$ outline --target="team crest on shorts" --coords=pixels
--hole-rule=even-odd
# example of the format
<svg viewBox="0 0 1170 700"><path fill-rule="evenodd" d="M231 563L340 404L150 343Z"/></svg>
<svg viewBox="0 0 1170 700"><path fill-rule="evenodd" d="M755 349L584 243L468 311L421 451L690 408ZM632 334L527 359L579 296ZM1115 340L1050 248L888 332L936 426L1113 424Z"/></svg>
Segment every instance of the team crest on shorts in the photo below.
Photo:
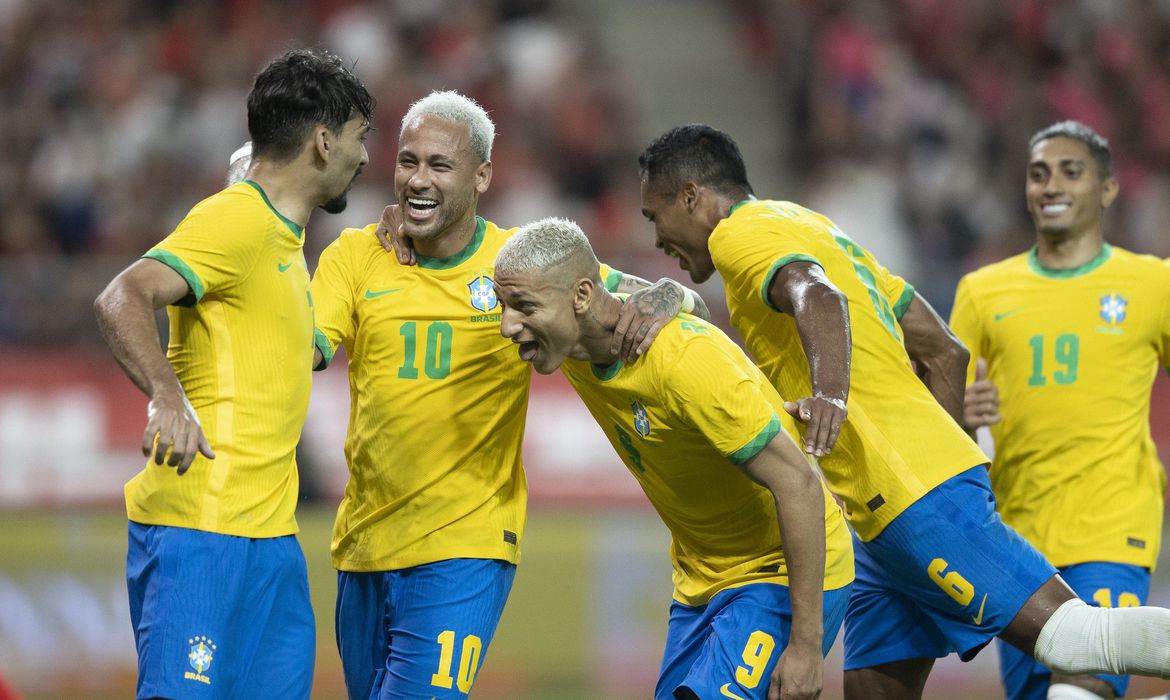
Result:
<svg viewBox="0 0 1170 700"><path fill-rule="evenodd" d="M631 404L634 416L634 427L637 433L644 438L649 436L651 429L648 414L644 406L636 401Z"/></svg>
<svg viewBox="0 0 1170 700"><path fill-rule="evenodd" d="M205 636L196 636L188 639L189 649L187 657L189 666L195 671L185 671L184 678L190 680L195 680L209 685L211 681L207 673L213 661L216 646L212 640Z"/></svg>
<svg viewBox="0 0 1170 700"><path fill-rule="evenodd" d="M482 272L467 284L469 291L469 300L472 307L480 312L485 313L495 309L499 303L496 295L491 277Z"/></svg>
<svg viewBox="0 0 1170 700"><path fill-rule="evenodd" d="M1109 324L1114 325L1122 323L1126 317L1128 302L1125 298L1116 293L1110 293L1100 298L1100 317Z"/></svg>

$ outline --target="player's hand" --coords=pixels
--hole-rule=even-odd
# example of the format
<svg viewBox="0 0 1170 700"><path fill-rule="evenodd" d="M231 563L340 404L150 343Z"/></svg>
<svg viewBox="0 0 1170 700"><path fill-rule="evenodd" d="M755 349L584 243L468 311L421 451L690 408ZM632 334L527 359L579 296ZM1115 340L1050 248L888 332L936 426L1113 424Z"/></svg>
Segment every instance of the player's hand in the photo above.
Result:
<svg viewBox="0 0 1170 700"><path fill-rule="evenodd" d="M804 648L808 645L797 645L790 643L781 655L772 673L768 695L768 700L815 700L820 697L823 684L823 658L819 648Z"/></svg>
<svg viewBox="0 0 1170 700"><path fill-rule="evenodd" d="M681 311L685 297L685 290L679 283L664 277L654 284L631 294L623 305L609 349L623 361L632 362L647 351L661 329Z"/></svg>
<svg viewBox="0 0 1170 700"><path fill-rule="evenodd" d="M153 458L155 464L162 465L165 459L169 466L176 467L179 475L185 474L199 452L209 459L214 459L215 455L204 435L196 413L186 397L180 392L166 392L153 397L148 406L148 422L143 436L142 451L144 456Z"/></svg>
<svg viewBox="0 0 1170 700"><path fill-rule="evenodd" d="M963 427L969 430L998 423L1002 418L999 412L999 402L998 391L994 384L987 378L987 364L985 358L978 358L976 366L975 381L967 387L964 396L964 404Z"/></svg>
<svg viewBox="0 0 1170 700"><path fill-rule="evenodd" d="M801 399L797 402L786 401L784 407L787 412L806 426L803 445L805 452L818 458L829 454L834 446L841 428L847 417L848 411L845 401L818 395Z"/></svg>
<svg viewBox="0 0 1170 700"><path fill-rule="evenodd" d="M416 264L415 254L411 240L403 232L401 211L399 205L388 205L384 209L378 225L375 231L375 235L382 246L388 252L394 252L400 264L409 266Z"/></svg>

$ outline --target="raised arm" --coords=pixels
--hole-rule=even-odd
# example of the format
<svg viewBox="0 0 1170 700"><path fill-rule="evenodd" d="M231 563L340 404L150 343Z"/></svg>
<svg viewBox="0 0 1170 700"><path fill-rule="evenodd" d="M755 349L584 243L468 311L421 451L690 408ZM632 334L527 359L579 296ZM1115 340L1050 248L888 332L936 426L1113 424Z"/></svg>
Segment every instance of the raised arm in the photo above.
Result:
<svg viewBox="0 0 1170 700"><path fill-rule="evenodd" d="M792 623L789 642L778 662L772 676L768 698L817 698L823 683L823 598L826 549L825 524L825 499L820 478L786 433L781 431L756 455L740 466L748 476L771 491L774 496L788 574L792 613Z"/></svg>
<svg viewBox="0 0 1170 700"><path fill-rule="evenodd" d="M621 311L610 349L626 362L631 362L646 351L662 328L680 312L691 314L710 321L708 308L698 293L669 278L663 278L654 284L634 275L620 273L621 277L613 291L630 294Z"/></svg>
<svg viewBox="0 0 1170 700"><path fill-rule="evenodd" d="M786 410L799 420L807 424L804 448L807 453L821 456L830 453L847 415L847 403L850 384L851 337L847 299L828 279L820 265L796 260L781 267L772 278L768 291L768 300L774 308L794 318L809 365L813 395L785 405Z"/></svg>
<svg viewBox="0 0 1170 700"><path fill-rule="evenodd" d="M115 278L97 298L94 305L99 326L115 358L129 377L150 400L147 425L143 436L142 449L144 456L152 456L156 464L162 464L169 449L168 465L177 467L180 475L186 473L198 451L213 460L214 454L202 431L198 418L162 348L153 312L188 296L191 292L186 280L172 268L154 259L144 258L134 263Z"/></svg>
<svg viewBox="0 0 1170 700"><path fill-rule="evenodd" d="M899 322L904 335L904 342L908 355L917 365L919 375L937 401L960 425L964 424L964 391L970 354L964 345L922 296L916 293Z"/></svg>

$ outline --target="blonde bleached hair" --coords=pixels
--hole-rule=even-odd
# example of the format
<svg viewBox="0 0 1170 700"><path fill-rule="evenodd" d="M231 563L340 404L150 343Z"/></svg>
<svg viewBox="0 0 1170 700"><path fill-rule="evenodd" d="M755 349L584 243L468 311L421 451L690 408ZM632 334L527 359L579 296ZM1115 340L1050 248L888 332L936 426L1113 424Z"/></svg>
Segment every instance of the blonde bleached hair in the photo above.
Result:
<svg viewBox="0 0 1170 700"><path fill-rule="evenodd" d="M400 131L400 139L406 128L418 118L425 115L433 115L468 126L471 138L471 147L483 163L489 161L495 134L495 126L485 110L476 101L453 90L446 91L434 91L412 104L402 119Z"/></svg>
<svg viewBox="0 0 1170 700"><path fill-rule="evenodd" d="M496 275L503 273L512 274L538 270L549 272L562 270L575 278L588 277L596 283L600 282L599 263L585 234L575 222L564 218L549 217L525 225L504 244L497 256L495 263Z"/></svg>

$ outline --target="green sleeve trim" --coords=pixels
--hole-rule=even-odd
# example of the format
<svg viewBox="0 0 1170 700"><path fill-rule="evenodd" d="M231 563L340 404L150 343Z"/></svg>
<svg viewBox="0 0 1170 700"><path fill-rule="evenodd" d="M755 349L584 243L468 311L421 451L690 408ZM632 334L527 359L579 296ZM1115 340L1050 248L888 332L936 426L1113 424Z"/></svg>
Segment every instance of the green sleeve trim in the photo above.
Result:
<svg viewBox="0 0 1170 700"><path fill-rule="evenodd" d="M897 320L901 320L913 299L915 294L915 290L913 286L907 282L903 291L893 307L893 312Z"/></svg>
<svg viewBox="0 0 1170 700"><path fill-rule="evenodd" d="M318 371L326 369L330 364L334 355L334 349L325 334L318 328L314 328L314 333L313 342L316 349L320 351L322 358L321 362L313 368L313 371Z"/></svg>
<svg viewBox="0 0 1170 700"><path fill-rule="evenodd" d="M610 268L610 272L604 281L604 285L607 290L612 293L616 292L620 284L624 274L619 270Z"/></svg>
<svg viewBox="0 0 1170 700"><path fill-rule="evenodd" d="M170 267L186 281L191 293L178 301L173 305L190 307L199 302L204 294L204 285L198 276L182 259L170 252L159 249L155 249L145 253L142 257L156 260Z"/></svg>
<svg viewBox="0 0 1170 700"><path fill-rule="evenodd" d="M823 268L819 261L814 257L804 254L792 254L783 257L773 263L763 281L761 291L762 299L765 305L774 310L779 312L780 310L773 305L769 298L769 289L774 278L781 268L790 263L797 262L808 262Z"/></svg>
<svg viewBox="0 0 1170 700"><path fill-rule="evenodd" d="M773 414L769 422L759 434L748 443L727 457L735 465L742 465L757 455L780 431L781 425L777 416Z"/></svg>

